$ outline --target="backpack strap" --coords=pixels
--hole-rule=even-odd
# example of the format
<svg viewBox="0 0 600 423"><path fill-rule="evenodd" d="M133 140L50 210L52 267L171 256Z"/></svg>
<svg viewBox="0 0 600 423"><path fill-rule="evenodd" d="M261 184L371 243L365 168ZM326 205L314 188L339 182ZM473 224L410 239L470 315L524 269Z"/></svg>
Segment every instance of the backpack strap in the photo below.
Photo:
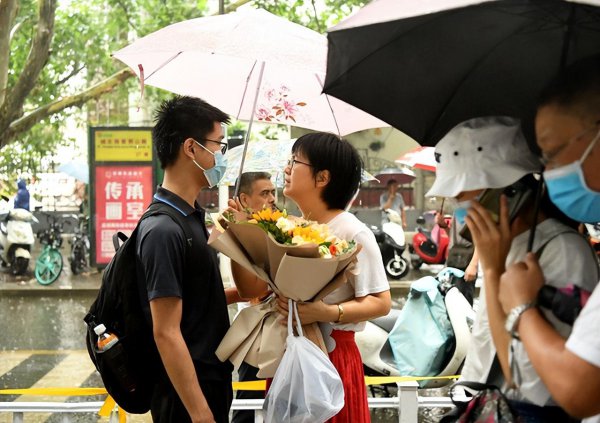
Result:
<svg viewBox="0 0 600 423"><path fill-rule="evenodd" d="M185 240L184 246L186 253L186 263L190 263L192 258L192 251L193 235L190 227L185 218L185 216L181 211L171 204L155 196L155 200L150 205L146 211L141 217L140 222L144 219L148 217L162 214L167 215L175 222L178 224L183 231Z"/></svg>
<svg viewBox="0 0 600 423"><path fill-rule="evenodd" d="M112 239L115 251L117 251L123 243L137 234L140 224L144 219L148 217L162 214L167 215L175 222L178 224L184 233L184 237L186 241L184 244L186 260L186 263L191 263L192 257L192 251L193 235L190 227L185 218L185 216L181 210L172 204L156 196L155 195L155 200L151 203L138 222L134 230L129 237L121 232L114 233Z"/></svg>
<svg viewBox="0 0 600 423"><path fill-rule="evenodd" d="M119 249L121 245L119 241L125 242L129 238L125 234L121 232L118 232L112 235L113 246L115 250L115 253Z"/></svg>
<svg viewBox="0 0 600 423"><path fill-rule="evenodd" d="M542 254L546 247L552 240L560 235L565 234L571 234L575 236L580 237L585 240L586 247L587 251L591 254L593 261L597 262L597 255L595 251L587 240L578 232L574 230L570 229L568 230L563 230L555 234L544 242L538 249L535 253L539 261L540 257L541 259ZM600 279L600 265L597 269L597 275Z"/></svg>

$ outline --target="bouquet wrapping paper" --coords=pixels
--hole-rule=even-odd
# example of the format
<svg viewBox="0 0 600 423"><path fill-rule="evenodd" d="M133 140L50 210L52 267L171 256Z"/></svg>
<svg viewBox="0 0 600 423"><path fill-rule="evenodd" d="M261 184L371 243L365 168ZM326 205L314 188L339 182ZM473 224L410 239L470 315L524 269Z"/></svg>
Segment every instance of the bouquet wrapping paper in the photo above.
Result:
<svg viewBox="0 0 600 423"><path fill-rule="evenodd" d="M361 248L357 246L346 253L322 259L317 244L287 245L276 242L272 235L253 223L223 223L223 228L216 227L211 233L208 243L218 251L224 254L259 278L266 281L274 292L299 302L320 300L343 284L354 270L353 262ZM216 352L218 358L223 361L229 360L237 367L244 361L259 368L258 377L272 377L285 351L286 327L280 324L280 319L275 307L276 299L272 296L259 304L245 308L237 316ZM302 326L306 336L326 352L327 351L317 323Z"/></svg>

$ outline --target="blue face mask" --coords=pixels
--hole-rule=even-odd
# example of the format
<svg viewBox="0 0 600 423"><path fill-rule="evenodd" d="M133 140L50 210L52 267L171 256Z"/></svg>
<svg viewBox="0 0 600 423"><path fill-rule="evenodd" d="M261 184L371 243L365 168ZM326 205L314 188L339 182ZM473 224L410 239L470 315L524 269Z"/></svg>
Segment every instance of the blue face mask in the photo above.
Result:
<svg viewBox="0 0 600 423"><path fill-rule="evenodd" d="M470 208L471 204L471 200L464 200L466 201L457 202L456 205L457 207L455 208L453 213L456 220L460 225L464 225L468 210Z"/></svg>
<svg viewBox="0 0 600 423"><path fill-rule="evenodd" d="M579 222L588 223L595 223L600 221L600 192L593 191L587 186L582 168L582 164L590 153L600 137L600 130L579 160L577 160L567 165L546 171L543 174L548 190L551 201L564 213L571 218Z"/></svg>
<svg viewBox="0 0 600 423"><path fill-rule="evenodd" d="M224 156L220 150L213 152L209 150L204 146L198 142L194 140L199 146L203 148L207 151L214 156L215 161L215 165L209 169L203 169L194 159L193 161L196 166L202 170L206 178L210 188L216 186L221 180L225 174L227 167L227 160Z"/></svg>

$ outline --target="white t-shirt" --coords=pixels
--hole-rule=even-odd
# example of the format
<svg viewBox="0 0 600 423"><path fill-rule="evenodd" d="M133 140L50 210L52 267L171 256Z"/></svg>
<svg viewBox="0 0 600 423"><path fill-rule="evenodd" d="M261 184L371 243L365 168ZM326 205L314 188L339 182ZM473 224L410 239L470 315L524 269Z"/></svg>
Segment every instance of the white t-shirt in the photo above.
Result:
<svg viewBox="0 0 600 423"><path fill-rule="evenodd" d="M598 329L600 326L600 289L598 286L592 294L583 310L575 322L573 329L566 343L566 348L584 360L597 367L600 367L600 336L598 336ZM588 423L600 423L600 414L595 416L584 419L583 422Z"/></svg>
<svg viewBox="0 0 600 423"><path fill-rule="evenodd" d="M537 225L533 251L537 252L542 245L546 244L539 261L547 284L561 288L571 283L589 291L593 290L598 281L598 273L597 264L584 238L554 219L548 219ZM480 293L481 299L468 351L460 380L487 382L496 352L489 326L484 284ZM547 389L535 371L521 342L512 340L514 354L511 358L520 372L521 384L519 390L511 390L505 393L509 398L533 403L541 406L554 404ZM524 260L530 231L525 231L514 238L506 262L506 266ZM542 308L542 312L562 336L567 337L572 327L557 320L550 311ZM571 233L561 233L568 229Z"/></svg>
<svg viewBox="0 0 600 423"><path fill-rule="evenodd" d="M405 206L403 198L400 192L397 192L395 197L391 204L390 208L400 214L401 219L402 217L402 211ZM380 208L387 203L389 196L389 192L384 192L380 197ZM382 224L389 221L388 215L383 210L381 214L382 218Z"/></svg>
<svg viewBox="0 0 600 423"><path fill-rule="evenodd" d="M382 257L373 233L369 228L354 215L348 212L342 212L327 223L332 233L342 239L355 241L362 246L362 250L358 253L357 258L358 275L350 278L348 282L324 298L324 302L328 304L336 304L355 297L363 297L367 295L386 291L390 289L384 269ZM360 323L351 323L333 324L334 329L350 331L362 331L366 325L365 321Z"/></svg>

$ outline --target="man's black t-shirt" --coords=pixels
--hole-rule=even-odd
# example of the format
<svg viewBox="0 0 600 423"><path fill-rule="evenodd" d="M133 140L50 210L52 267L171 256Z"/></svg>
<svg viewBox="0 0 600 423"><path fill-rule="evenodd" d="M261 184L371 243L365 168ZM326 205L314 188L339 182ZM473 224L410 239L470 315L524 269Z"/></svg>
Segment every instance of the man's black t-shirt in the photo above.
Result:
<svg viewBox="0 0 600 423"><path fill-rule="evenodd" d="M186 263L186 237L180 226L167 215L159 215L148 217L141 222L137 239L137 267L138 277L144 278L146 282L148 300L164 297L177 297L182 299L182 310L181 331L195 365L199 381L224 380L231 380L232 366L229 362L222 363L214 354L230 325L222 280L220 275L216 253L207 243L208 235L204 222L205 212L200 206L192 207L177 195L159 186L155 199L169 204L184 215L193 236L190 263Z"/></svg>

